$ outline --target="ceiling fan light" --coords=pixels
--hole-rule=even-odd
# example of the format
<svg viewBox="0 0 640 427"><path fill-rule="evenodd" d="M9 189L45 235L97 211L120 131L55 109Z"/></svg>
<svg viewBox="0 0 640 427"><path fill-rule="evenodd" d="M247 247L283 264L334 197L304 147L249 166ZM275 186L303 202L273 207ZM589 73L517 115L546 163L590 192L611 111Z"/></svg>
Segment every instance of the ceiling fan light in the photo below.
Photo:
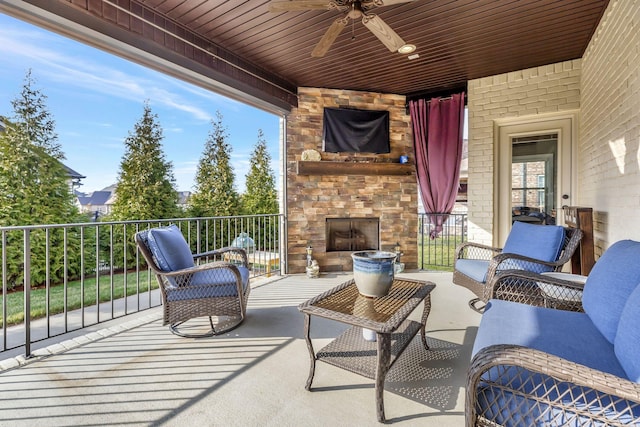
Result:
<svg viewBox="0 0 640 427"><path fill-rule="evenodd" d="M412 44L405 44L398 49L398 53L403 54L408 54L412 53L416 50L416 46Z"/></svg>

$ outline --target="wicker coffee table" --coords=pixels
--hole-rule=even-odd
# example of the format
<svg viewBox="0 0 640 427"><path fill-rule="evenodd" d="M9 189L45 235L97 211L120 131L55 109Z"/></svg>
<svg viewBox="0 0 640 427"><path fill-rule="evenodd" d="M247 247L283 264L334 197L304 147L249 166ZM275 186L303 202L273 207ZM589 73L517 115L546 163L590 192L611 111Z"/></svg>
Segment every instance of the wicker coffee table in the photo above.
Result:
<svg viewBox="0 0 640 427"><path fill-rule="evenodd" d="M316 359L375 380L376 406L378 421L385 422L383 395L386 374L414 337L419 331L424 347L428 350L425 334L425 326L431 307L430 293L435 287L435 283L406 279L395 279L388 295L378 298L368 298L360 295L353 280L344 283L300 305L299 310L304 314L305 336L311 360L310 372L305 388L310 391L315 371ZM311 315L318 316L352 325L349 329L315 354L310 336ZM420 323L406 319L423 301L424 307ZM362 332L363 328L376 332L376 342L364 340Z"/></svg>

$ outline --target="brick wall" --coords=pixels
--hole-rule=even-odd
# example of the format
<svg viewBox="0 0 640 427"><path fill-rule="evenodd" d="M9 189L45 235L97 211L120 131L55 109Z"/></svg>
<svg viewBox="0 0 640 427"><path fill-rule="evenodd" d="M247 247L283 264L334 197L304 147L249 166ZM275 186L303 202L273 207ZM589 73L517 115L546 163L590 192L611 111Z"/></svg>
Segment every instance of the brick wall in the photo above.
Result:
<svg viewBox="0 0 640 427"><path fill-rule="evenodd" d="M578 162L579 201L581 205L593 207L596 250L597 254L617 240L626 239L640 240L640 146L640 38L638 23L640 19L640 2L631 0L619 1L612 0L609 5L583 57L581 123Z"/></svg>
<svg viewBox="0 0 640 427"><path fill-rule="evenodd" d="M353 91L307 88L298 88L299 105L287 117L286 131L287 197L286 203L288 236L288 273L300 273L305 271L306 261L305 247L309 244L313 247L313 257L318 260L321 271L352 271L351 252L325 252L325 217L378 217L380 221L380 242L382 250L392 250L397 240L401 245L403 254L402 260L408 269L417 268L418 193L414 166L407 165L414 172L410 175L361 176L357 175L298 175L296 165L305 149L314 149L321 152L323 161L358 161L397 162L400 155L409 155L410 163L414 163L413 146L409 116L405 112L405 96ZM324 107L349 107L376 110L388 110L390 114L390 134L391 154L348 153L344 154L322 152L322 116Z"/></svg>
<svg viewBox="0 0 640 427"><path fill-rule="evenodd" d="M574 60L468 81L468 118L469 154L468 207L469 217L468 240L489 244L493 244L494 198L495 161L494 132L494 120L504 118L534 116L541 114L580 108L580 90L581 60Z"/></svg>

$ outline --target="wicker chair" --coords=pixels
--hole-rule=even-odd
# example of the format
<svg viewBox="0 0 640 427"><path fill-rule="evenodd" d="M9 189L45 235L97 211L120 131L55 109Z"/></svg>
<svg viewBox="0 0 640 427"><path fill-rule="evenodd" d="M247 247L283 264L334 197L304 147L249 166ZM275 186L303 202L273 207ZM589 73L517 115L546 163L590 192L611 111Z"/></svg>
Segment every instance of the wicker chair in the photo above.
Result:
<svg viewBox="0 0 640 427"><path fill-rule="evenodd" d="M154 228L136 233L135 241L139 249L158 281L161 291L163 306L163 325L168 325L172 333L184 337L195 338L218 335L227 332L241 324L245 317L247 303L250 292L247 256L243 249L230 247L193 255L181 232L176 225L166 227ZM209 317L211 330L203 334L189 334L178 329L184 322L199 317ZM237 262L231 263L220 260L225 254L232 255Z"/></svg>
<svg viewBox="0 0 640 427"><path fill-rule="evenodd" d="M560 271L564 264L568 262L579 245L582 238L582 233L579 229L547 225L537 225L515 222L504 248L495 247L469 242L463 243L456 248L454 263L453 283L464 287L472 291L477 296L469 301L469 306L474 310L481 313L485 306L478 306L479 302L486 303L489 298L486 284L492 281L495 276L505 270L516 269L536 272L555 271ZM564 230L564 234L546 248L536 241L538 235L542 235L539 241L547 244L551 241L546 235L550 233L556 233L560 230Z"/></svg>
<svg viewBox="0 0 640 427"><path fill-rule="evenodd" d="M640 291L640 243L628 240L615 243L600 258L589 275L584 286L527 272L507 271L494 281L494 291L483 315L474 344L472 361L467 376L465 414L467 426L640 426ZM582 291L581 312L574 305L558 306L569 310L541 306L538 286L546 280L546 285L559 287L553 298L569 295L572 301L575 292ZM535 291L531 299L537 306L522 303L525 288ZM518 302L510 301L515 294Z"/></svg>

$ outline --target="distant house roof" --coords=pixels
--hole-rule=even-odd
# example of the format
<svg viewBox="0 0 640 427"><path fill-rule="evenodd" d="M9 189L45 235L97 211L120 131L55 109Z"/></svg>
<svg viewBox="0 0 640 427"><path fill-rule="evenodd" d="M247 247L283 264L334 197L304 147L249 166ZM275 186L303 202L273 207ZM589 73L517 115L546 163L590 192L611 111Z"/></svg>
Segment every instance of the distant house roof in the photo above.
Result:
<svg viewBox="0 0 640 427"><path fill-rule="evenodd" d="M87 177L83 175L82 175L69 167L63 164L62 165L66 171L69 178L72 179L83 179Z"/></svg>
<svg viewBox="0 0 640 427"><path fill-rule="evenodd" d="M105 205L111 196L111 192L107 191L97 191L85 196L78 196L79 203L83 206L92 205L92 206Z"/></svg>

